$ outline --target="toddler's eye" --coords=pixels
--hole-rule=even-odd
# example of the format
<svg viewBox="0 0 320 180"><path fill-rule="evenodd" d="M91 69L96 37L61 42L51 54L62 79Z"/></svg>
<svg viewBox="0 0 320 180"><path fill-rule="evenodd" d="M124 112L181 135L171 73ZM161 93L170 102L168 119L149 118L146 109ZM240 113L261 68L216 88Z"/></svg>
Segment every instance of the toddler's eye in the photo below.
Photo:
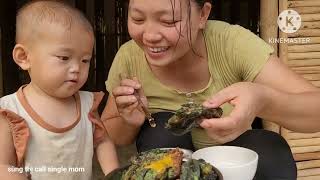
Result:
<svg viewBox="0 0 320 180"><path fill-rule="evenodd" d="M66 61L70 59L68 56L56 56L61 60Z"/></svg>
<svg viewBox="0 0 320 180"><path fill-rule="evenodd" d="M90 59L83 59L82 62L85 63L90 63Z"/></svg>

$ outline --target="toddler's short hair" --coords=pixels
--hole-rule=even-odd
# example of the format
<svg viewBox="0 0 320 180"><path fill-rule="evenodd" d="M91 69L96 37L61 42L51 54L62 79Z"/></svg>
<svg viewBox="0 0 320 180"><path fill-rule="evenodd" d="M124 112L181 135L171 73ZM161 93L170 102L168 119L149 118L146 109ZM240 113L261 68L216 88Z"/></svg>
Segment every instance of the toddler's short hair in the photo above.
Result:
<svg viewBox="0 0 320 180"><path fill-rule="evenodd" d="M18 11L16 18L16 43L23 42L30 39L30 37L34 36L41 25L45 25L47 23L52 23L65 26L68 30L73 24L78 24L84 27L89 31L94 32L91 24L85 16L77 9L73 7L62 1L48 0L36 0L30 2L26 4L21 8Z"/></svg>

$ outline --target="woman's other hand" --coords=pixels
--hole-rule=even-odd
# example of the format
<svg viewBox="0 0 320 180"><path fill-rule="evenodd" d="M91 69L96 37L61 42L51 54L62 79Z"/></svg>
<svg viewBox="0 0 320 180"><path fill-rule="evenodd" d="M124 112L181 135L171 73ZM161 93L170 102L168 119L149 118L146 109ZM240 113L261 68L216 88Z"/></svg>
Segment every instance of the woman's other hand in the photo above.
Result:
<svg viewBox="0 0 320 180"><path fill-rule="evenodd" d="M220 106L225 103L230 103L234 108L231 113L227 116L221 118L213 119L205 119L201 122L200 126L204 128L209 136L210 137L221 143L229 142L235 139L250 128L253 121L267 102L266 94L267 88L265 86L254 83L245 82L241 82L232 85L222 90L212 97L203 103L203 105L210 108L214 108Z"/></svg>
<svg viewBox="0 0 320 180"><path fill-rule="evenodd" d="M112 93L115 99L116 104L118 111L120 115L128 124L136 127L140 127L144 122L145 118L145 115L137 98L134 94L135 91L137 91L144 105L147 106L147 100L145 96L141 87L141 85L135 77L132 79L125 79L121 80L120 85L113 90Z"/></svg>

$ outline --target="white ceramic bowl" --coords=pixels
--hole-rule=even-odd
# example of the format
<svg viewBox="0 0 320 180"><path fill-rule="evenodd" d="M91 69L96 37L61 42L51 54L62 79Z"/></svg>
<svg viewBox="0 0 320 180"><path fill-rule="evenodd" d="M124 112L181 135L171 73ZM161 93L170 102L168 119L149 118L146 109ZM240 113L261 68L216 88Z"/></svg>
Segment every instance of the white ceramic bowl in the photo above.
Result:
<svg viewBox="0 0 320 180"><path fill-rule="evenodd" d="M207 162L211 164L221 171L224 180L252 180L255 174L257 168L258 160L258 154L250 149L240 147L232 146L216 146L212 147L205 148L198 150L192 154L192 159L203 159Z"/></svg>

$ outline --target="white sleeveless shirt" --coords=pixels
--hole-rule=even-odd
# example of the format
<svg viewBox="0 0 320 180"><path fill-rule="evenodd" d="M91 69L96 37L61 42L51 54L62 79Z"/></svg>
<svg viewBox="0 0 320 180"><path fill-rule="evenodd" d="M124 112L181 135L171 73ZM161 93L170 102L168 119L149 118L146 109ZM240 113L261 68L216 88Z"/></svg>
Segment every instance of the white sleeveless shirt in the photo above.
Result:
<svg viewBox="0 0 320 180"><path fill-rule="evenodd" d="M48 124L31 108L23 94L22 88L20 88L18 92L1 98L0 101L0 108L14 112L25 120L28 126L30 134L26 148L24 162L25 170L30 172L33 180L87 180L91 179L92 171L92 160L94 152L93 141L93 132L94 127L91 121L89 121L88 115L94 103L94 93L81 91L75 96L77 104L78 117L73 124L68 127L62 128L57 128Z"/></svg>

